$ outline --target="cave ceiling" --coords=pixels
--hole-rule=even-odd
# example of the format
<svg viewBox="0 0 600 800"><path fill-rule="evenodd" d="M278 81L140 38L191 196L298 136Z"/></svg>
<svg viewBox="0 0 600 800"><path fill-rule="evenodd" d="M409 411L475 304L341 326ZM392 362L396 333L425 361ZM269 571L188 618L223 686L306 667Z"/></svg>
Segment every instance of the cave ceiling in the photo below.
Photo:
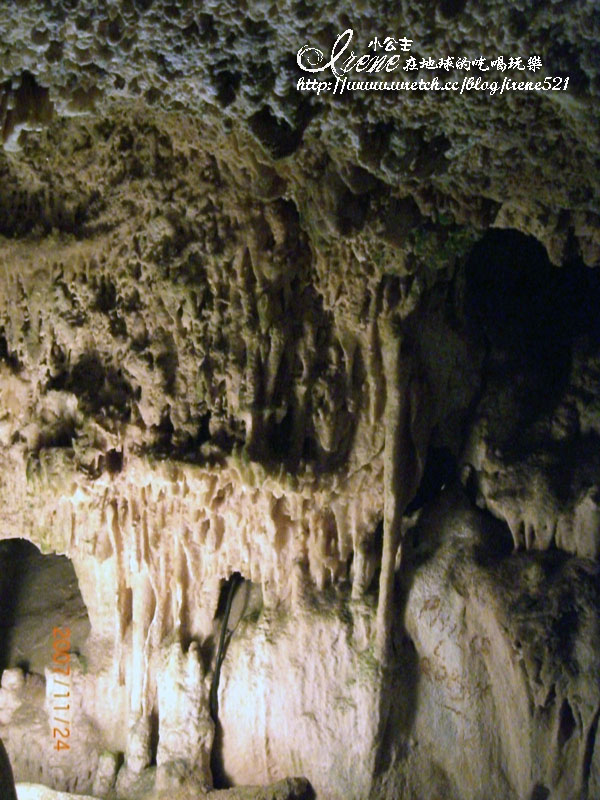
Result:
<svg viewBox="0 0 600 800"><path fill-rule="evenodd" d="M523 766L512 744L484 780L508 775L495 797L553 798L591 797L600 780L600 754L594 755L600 688L568 679L572 653L540 644L568 604L574 605L586 671L599 667L597 569L600 547L600 221L600 12L597 3L405 2L388 3L129 0L100 4L83 0L9 0L0 11L0 538L21 537L72 560L90 620L92 670L115 681L120 733L97 704L91 711L111 748L130 755L120 797L126 797L137 751L148 754L151 717L159 706L166 726L157 763L170 764L178 747L168 737L185 724L164 698L166 676L182 673L185 698L207 710L196 655L211 674L210 638L223 582L236 572L261 589L264 607L308 610L338 592L356 605L347 651L370 652L374 672L393 663L395 617L400 607L415 656L436 688L424 703L426 720L454 659L450 636L443 674L415 606L430 582L450 587L441 607L449 620L463 600L474 639L518 639L533 705L557 707L561 765L578 758L583 766L571 781L568 768ZM323 797L388 797L377 758L355 782L331 765L310 772L307 753L298 762ZM294 774L295 762L275 746L261 773L231 727L224 753L231 782L264 783ZM407 798L446 786L435 770L418 780L419 757L406 756ZM185 757L206 776L210 720L204 711L193 723L197 742ZM478 798L475 776L446 765L448 797ZM525 598L549 597L545 620L528 633L521 615ZM457 87L378 90L356 81L433 81ZM380 73L340 71L349 55L383 59ZM439 559L432 567L418 545L443 527L454 544L422 545ZM547 745L533 711L525 722L533 748ZM414 71L393 69L392 55L422 66ZM478 531L467 555L459 530ZM430 509L443 488L453 492L437 511ZM460 679L468 686L478 668L467 663ZM273 661L294 672L283 651L273 651ZM406 728L409 711L396 709L395 725ZM223 724L237 712L223 696ZM113 675L98 653L109 646ZM236 692L235 676L225 668L224 683ZM368 736L387 741L374 721ZM405 556L416 585L401 574ZM572 583L581 588L581 601L568 594ZM517 84L542 81L537 91ZM397 50L380 45L390 35Z"/></svg>

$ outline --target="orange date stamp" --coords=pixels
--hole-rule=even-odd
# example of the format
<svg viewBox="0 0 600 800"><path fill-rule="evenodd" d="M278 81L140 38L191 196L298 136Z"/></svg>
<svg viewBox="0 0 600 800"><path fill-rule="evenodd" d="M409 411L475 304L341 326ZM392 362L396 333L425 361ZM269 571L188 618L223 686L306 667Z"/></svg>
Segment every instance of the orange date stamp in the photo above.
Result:
<svg viewBox="0 0 600 800"><path fill-rule="evenodd" d="M53 701L53 747L58 751L70 749L69 738L71 734L71 720L70 707L71 685L70 677L71 673L70 664L70 628L53 627L53 646L52 665L54 692L52 697ZM58 723L62 727L54 727L54 723ZM56 691L63 688L61 692ZM55 715L60 712L60 716Z"/></svg>

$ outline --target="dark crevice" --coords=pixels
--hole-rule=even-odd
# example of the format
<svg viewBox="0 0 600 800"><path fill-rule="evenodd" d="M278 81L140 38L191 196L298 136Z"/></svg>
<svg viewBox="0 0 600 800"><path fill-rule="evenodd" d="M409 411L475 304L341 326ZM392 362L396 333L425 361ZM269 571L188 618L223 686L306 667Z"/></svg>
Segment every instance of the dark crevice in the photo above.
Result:
<svg viewBox="0 0 600 800"><path fill-rule="evenodd" d="M158 455L168 456L173 450L172 438L175 430L171 420L170 409L166 409L163 413L159 425L155 427L156 433L156 440L154 449Z"/></svg>
<svg viewBox="0 0 600 800"><path fill-rule="evenodd" d="M228 623L234 597L237 589L244 580L240 573L235 572L223 583L217 607L216 618L221 617L220 631L209 697L209 706L211 717L215 726L215 735L211 757L211 769L215 788L226 788L230 785L224 770L222 758L222 727L219 721L218 712L218 692L220 677L220 673L232 632L228 627Z"/></svg>
<svg viewBox="0 0 600 800"><path fill-rule="evenodd" d="M570 347L575 336L587 335L600 341L600 320L596 314L600 297L600 277L578 260L567 262L560 270L552 265L545 249L535 238L511 229L492 229L474 246L466 262L466 286L465 299L467 319L472 327L482 332L494 351L499 352L512 364L551 369L555 377L567 373L570 366Z"/></svg>
<svg viewBox="0 0 600 800"><path fill-rule="evenodd" d="M123 421L129 420L131 411L131 401L135 394L131 386L124 376L121 370L104 364L99 354L95 352L89 352L81 355L70 371L66 361L57 362L57 372L47 381L46 390L62 390L71 392L78 397L84 410L94 415L105 416Z"/></svg>
<svg viewBox="0 0 600 800"><path fill-rule="evenodd" d="M163 376L164 386L165 392L173 396L175 392L176 380L178 364L178 357L174 342L172 347L157 356L156 363Z"/></svg>
<svg viewBox="0 0 600 800"><path fill-rule="evenodd" d="M441 0L440 9L442 16L446 19L451 19L464 11L466 4L466 0Z"/></svg>
<svg viewBox="0 0 600 800"><path fill-rule="evenodd" d="M556 699L556 684L552 684L549 691L543 706L544 709L549 709L554 703ZM514 644L520 648L520 642L517 642Z"/></svg>
<svg viewBox="0 0 600 800"><path fill-rule="evenodd" d="M279 461L286 462L293 450L294 439L293 436L295 430L294 423L294 408L290 406L285 415L279 422L274 422L269 435L269 439L273 456Z"/></svg>
<svg viewBox="0 0 600 800"><path fill-rule="evenodd" d="M408 505L405 514L410 515L438 496L444 488L457 480L458 476L457 459L448 447L432 447L428 451L423 475L421 482L413 499Z"/></svg>
<svg viewBox="0 0 600 800"><path fill-rule="evenodd" d="M106 453L106 466L109 473L114 474L118 473L122 470L123 464L123 452L112 449Z"/></svg>
<svg viewBox="0 0 600 800"><path fill-rule="evenodd" d="M217 617L222 617L219 640L216 656L215 666L210 693L210 709L213 720L216 723L218 719L218 688L221 668L230 638L228 627L229 617L233 600L236 590L243 580L242 576L237 571L223 584L217 608Z"/></svg>
<svg viewBox="0 0 600 800"><path fill-rule="evenodd" d="M3 568L0 572L0 634L0 672L9 666L10 652L10 632L14 625L16 620L22 574L22 570L14 568L26 554L31 545L23 540L9 540L0 542L0 559Z"/></svg>
<svg viewBox="0 0 600 800"><path fill-rule="evenodd" d="M295 128L284 118L276 116L269 106L265 106L251 116L248 120L249 128L273 159L280 159L291 155L297 150L301 143L305 129L318 109L311 108L307 103L299 108L296 116L298 120Z"/></svg>
<svg viewBox="0 0 600 800"><path fill-rule="evenodd" d="M226 107L232 103L235 99L240 85L242 76L239 72L226 69L216 73L213 79L217 93L217 100L222 107Z"/></svg>
<svg viewBox="0 0 600 800"><path fill-rule="evenodd" d="M73 446L73 441L76 437L76 433L74 420L60 420L54 426L40 432L36 445L37 449L56 448L69 448Z"/></svg>
<svg viewBox="0 0 600 800"><path fill-rule="evenodd" d="M96 289L96 296L93 308L99 312L107 314L114 309L117 303L117 291L113 282L108 278L102 275Z"/></svg>
<svg viewBox="0 0 600 800"><path fill-rule="evenodd" d="M384 527L383 518L376 525L373 535L362 545L365 547L365 553L369 558L373 562L377 565L373 573L373 575L368 586L365 586L365 594L377 595L379 588L382 555L383 551Z"/></svg>
<svg viewBox="0 0 600 800"><path fill-rule="evenodd" d="M10 351L4 329L0 327L0 360L8 365L13 372L18 372L21 368L21 363L15 354Z"/></svg>
<svg viewBox="0 0 600 800"><path fill-rule="evenodd" d="M592 721L587 737L583 765L583 773L584 797L588 799L589 795L588 788L593 755L594 753L597 733L600 716L600 707L596 712Z"/></svg>
<svg viewBox="0 0 600 800"><path fill-rule="evenodd" d="M565 698L561 706L559 719L558 742L560 748L564 747L575 731L576 723L571 707L567 699Z"/></svg>
<svg viewBox="0 0 600 800"><path fill-rule="evenodd" d="M210 427L211 413L207 411L200 419L194 444L196 448L200 448L204 444L210 441L211 437Z"/></svg>
<svg viewBox="0 0 600 800"><path fill-rule="evenodd" d="M256 137L274 159L279 159L291 155L297 148L300 142L300 138L286 120L276 118L269 107L265 107L251 116L248 121L249 127Z"/></svg>
<svg viewBox="0 0 600 800"><path fill-rule="evenodd" d="M548 788L541 784L536 784L532 791L531 795L530 800L547 800L550 796L550 792Z"/></svg>
<svg viewBox="0 0 600 800"><path fill-rule="evenodd" d="M150 766L156 766L159 740L159 717L157 709L153 709L150 715L150 740L149 744L150 750Z"/></svg>

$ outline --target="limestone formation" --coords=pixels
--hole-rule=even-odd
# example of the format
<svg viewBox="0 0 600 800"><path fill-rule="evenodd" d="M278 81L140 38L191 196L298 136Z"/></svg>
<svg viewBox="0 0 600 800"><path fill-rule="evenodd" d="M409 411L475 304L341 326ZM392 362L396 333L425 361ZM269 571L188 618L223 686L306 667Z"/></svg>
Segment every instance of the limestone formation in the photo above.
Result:
<svg viewBox="0 0 600 800"><path fill-rule="evenodd" d="M598 574L600 551L600 177L600 10L587 0L532 5L442 0L426 4L293 0L235 3L225 0L11 0L0 8L0 730L22 799L78 794L109 800L224 797L368 800L595 800L600 797L600 660ZM382 88L381 81L416 81L416 87Z"/></svg>

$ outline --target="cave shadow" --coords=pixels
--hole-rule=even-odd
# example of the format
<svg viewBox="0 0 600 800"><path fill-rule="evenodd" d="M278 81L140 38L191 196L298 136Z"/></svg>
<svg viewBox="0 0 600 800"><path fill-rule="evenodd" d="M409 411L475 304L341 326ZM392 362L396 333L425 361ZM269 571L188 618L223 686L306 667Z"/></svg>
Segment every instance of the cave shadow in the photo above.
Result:
<svg viewBox="0 0 600 800"><path fill-rule="evenodd" d="M395 587L396 617L397 623L392 634L392 654L389 664L383 667L381 677L381 686L379 702L379 729L377 735L377 748L373 778L375 782L385 774L395 762L406 760L409 753L411 735L414 727L418 706L420 671L418 654L415 645L401 622L408 589L398 580Z"/></svg>
<svg viewBox="0 0 600 800"><path fill-rule="evenodd" d="M25 539L8 539L0 542L0 673L10 666L12 633L18 617L19 602L22 595L26 572L26 563L36 547ZM17 663L23 670L27 671L29 666L28 662L24 660Z"/></svg>
<svg viewBox="0 0 600 800"><path fill-rule="evenodd" d="M233 783L231 778L226 771L224 766L223 747L223 728L219 720L214 721L214 737L211 752L210 765L214 789L227 789L232 787Z"/></svg>
<svg viewBox="0 0 600 800"><path fill-rule="evenodd" d="M383 670L379 713L380 725L377 755L375 765L375 779L384 773L395 760L403 760L408 754L409 743L417 712L420 674L419 656L412 640L404 625L406 607L418 568L429 558L433 558L442 541L429 535L426 553L420 552L415 539L420 524L411 524L411 520L419 519L421 511L434 502L447 485L456 482L458 474L457 460L448 448L431 446L428 451L423 475L414 497L408 505L403 519L402 568L396 572L393 596L395 615L394 625L391 634L391 658Z"/></svg>
<svg viewBox="0 0 600 800"><path fill-rule="evenodd" d="M392 765L407 758L419 706L419 694L422 669L418 652L404 622L408 601L419 572L428 563L433 561L449 540L457 535L447 523L452 521L450 514L453 508L461 509L460 514L473 515L473 525L478 534L472 538L462 540L455 557L465 551L475 564L484 569L491 569L513 554L513 540L507 525L487 512L476 507L455 474L455 461L443 452L445 463L430 477L425 479L412 504L412 516L407 515L402 522L406 527L402 544L401 569L397 571L394 586L395 623L391 633L391 655L389 663L382 671L382 688L380 704L380 725L374 781L381 780ZM433 456L440 454L437 449L432 449ZM437 491L435 477L439 479Z"/></svg>
<svg viewBox="0 0 600 800"><path fill-rule="evenodd" d="M42 552L36 545L24 538L11 538L0 541L0 670L18 667L26 673L33 671L41 674L52 658L52 637L53 625L59 624L71 629L70 647L72 653L79 655L89 634L89 616L81 594L78 578L71 560L68 556Z"/></svg>
<svg viewBox="0 0 600 800"><path fill-rule="evenodd" d="M390 655L388 661L382 668L378 715L379 721L373 779L375 783L382 778L394 763L405 760L409 753L410 741L417 714L420 676L419 657L415 646L404 624L406 606L415 577L418 565L409 561L395 576L393 597L394 607L394 624L391 632Z"/></svg>
<svg viewBox="0 0 600 800"><path fill-rule="evenodd" d="M211 683L209 700L210 714L214 724L214 735L210 763L214 789L223 789L230 788L233 784L231 778L227 773L224 766L223 747L223 728L218 715L218 690L221 666L225 658L231 637L227 635L227 626L233 598L236 588L241 583L242 577L239 572L235 572L227 580L222 582L215 617L219 622L219 631L218 644L211 654L211 661L214 654L215 666Z"/></svg>
<svg viewBox="0 0 600 800"><path fill-rule="evenodd" d="M516 417L509 425L501 413L494 415L495 440L508 452L517 451L523 446L521 432L542 416L552 412L563 396L570 378L575 343L585 340L593 350L600 346L600 316L596 313L600 303L600 276L577 257L569 257L559 269L552 264L543 245L532 236L508 228L490 230L474 245L465 262L465 314L469 336L484 343L487 352L485 378L508 391L513 400Z"/></svg>

